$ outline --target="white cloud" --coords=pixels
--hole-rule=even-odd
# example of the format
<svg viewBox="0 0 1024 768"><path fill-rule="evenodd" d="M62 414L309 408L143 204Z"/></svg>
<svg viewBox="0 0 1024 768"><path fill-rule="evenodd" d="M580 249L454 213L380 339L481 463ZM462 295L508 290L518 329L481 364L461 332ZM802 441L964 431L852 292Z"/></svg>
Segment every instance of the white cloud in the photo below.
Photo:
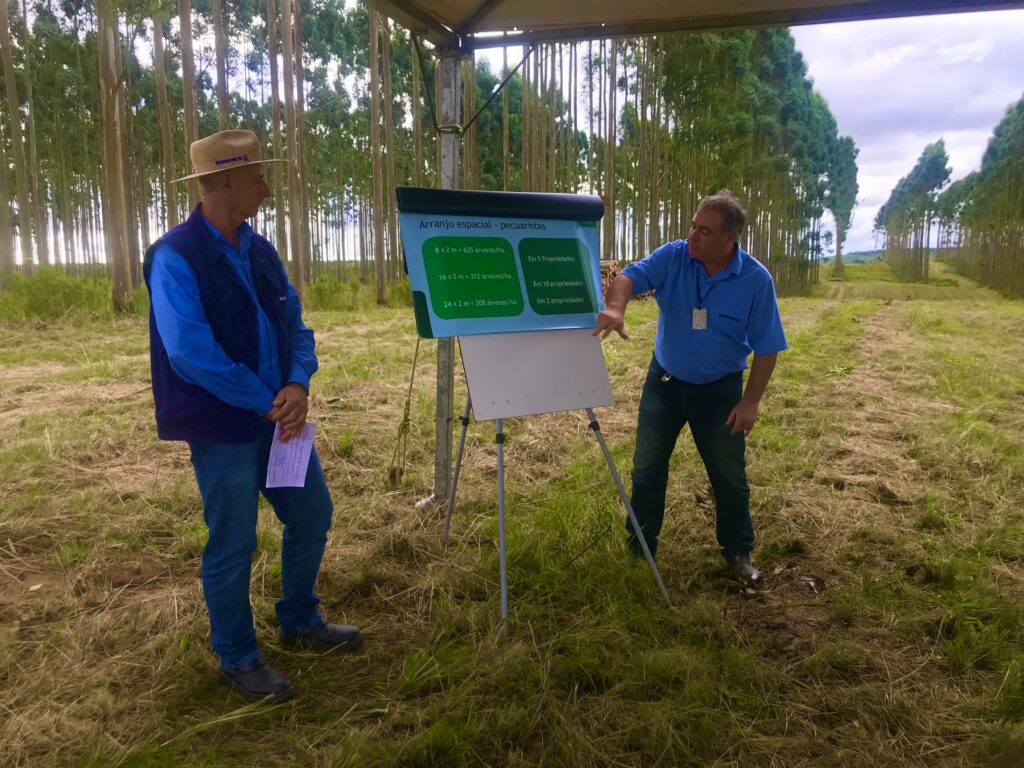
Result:
<svg viewBox="0 0 1024 768"><path fill-rule="evenodd" d="M949 65L961 63L980 63L986 60L995 48L992 40L982 39L977 39L972 41L949 46L943 46L938 48L935 53L937 63Z"/></svg>
<svg viewBox="0 0 1024 768"><path fill-rule="evenodd" d="M885 202L896 182L910 170L926 144L944 138L954 181L977 169L989 137L1008 107L1024 94L1024 11L1003 11L802 27L792 29L797 45L807 60L809 73L837 117L840 133L852 135L861 152L858 159L860 194L845 248L849 251L873 248L872 222L879 206Z"/></svg>

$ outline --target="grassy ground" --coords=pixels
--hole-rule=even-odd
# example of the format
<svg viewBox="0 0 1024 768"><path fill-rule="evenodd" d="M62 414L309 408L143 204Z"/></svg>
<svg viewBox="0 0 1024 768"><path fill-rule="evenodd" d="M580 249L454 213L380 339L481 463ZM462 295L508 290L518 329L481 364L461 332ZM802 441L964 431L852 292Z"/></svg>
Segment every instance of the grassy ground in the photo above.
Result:
<svg viewBox="0 0 1024 768"><path fill-rule="evenodd" d="M687 438L675 456L659 564L674 604L664 605L648 573L625 562L620 505L583 417L565 414L509 421L507 451L511 618L506 635L499 635L493 426L472 426L449 551L441 551L442 509L414 509L432 479L432 344L425 344L416 369L406 476L395 486L387 478L416 345L410 309L310 313L324 368L314 381L313 416L320 423L319 446L338 509L319 585L329 617L363 625L369 642L353 656L326 656L283 650L274 641L280 531L269 508L261 511L259 549L253 568L253 604L266 658L294 677L299 696L277 707L245 705L217 683L197 574L205 533L186 448L155 440L149 391L146 329L141 319L0 328L0 765L171 766L537 766L876 766L1024 765L1024 408L1024 309L935 266L930 285L895 283L882 265L847 266L847 281L824 281L815 296L781 302L792 349L783 355L748 451L760 564L768 582L755 596L740 592L719 568L702 466ZM621 472L628 477L637 402L657 318L650 301L630 308L631 341L605 343L617 405L598 414Z"/></svg>

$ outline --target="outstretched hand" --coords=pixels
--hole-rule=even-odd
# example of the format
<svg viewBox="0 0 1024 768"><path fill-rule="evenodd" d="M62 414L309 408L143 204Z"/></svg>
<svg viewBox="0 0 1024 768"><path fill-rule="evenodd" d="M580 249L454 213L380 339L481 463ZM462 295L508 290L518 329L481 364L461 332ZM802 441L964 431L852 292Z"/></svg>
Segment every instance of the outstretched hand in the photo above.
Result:
<svg viewBox="0 0 1024 768"><path fill-rule="evenodd" d="M293 382L286 385L278 392L273 401L273 408L266 414L266 418L281 425L281 439L284 443L301 434L305 425L308 408L308 393L302 385Z"/></svg>
<svg viewBox="0 0 1024 768"><path fill-rule="evenodd" d="M605 339L614 331L622 338L628 340L628 336L624 330L624 315L621 311L607 308L598 314L596 327L591 336L601 334L601 338Z"/></svg>

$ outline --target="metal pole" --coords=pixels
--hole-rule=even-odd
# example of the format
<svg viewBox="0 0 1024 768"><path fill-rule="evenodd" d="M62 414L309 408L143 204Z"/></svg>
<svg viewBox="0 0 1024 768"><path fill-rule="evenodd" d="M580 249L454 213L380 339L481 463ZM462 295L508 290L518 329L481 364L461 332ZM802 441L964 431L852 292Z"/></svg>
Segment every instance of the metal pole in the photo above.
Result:
<svg viewBox="0 0 1024 768"><path fill-rule="evenodd" d="M461 134L451 130L451 126L459 125L461 120L461 94L460 59L457 51L453 49L442 49L438 51L441 82L440 117L441 131L441 164L439 176L439 189L454 189L458 178ZM436 394L434 500L444 498L448 495L452 464L453 391L454 387L454 338L438 339Z"/></svg>
<svg viewBox="0 0 1024 768"><path fill-rule="evenodd" d="M585 409L590 422L589 426L593 431L601 448L610 471L618 489L622 502L626 508L628 517L640 543L643 553L658 586L666 602L670 603L669 597L649 549L642 531L639 525L621 479L618 473L604 439L592 408Z"/></svg>
<svg viewBox="0 0 1024 768"><path fill-rule="evenodd" d="M500 580L501 586L501 606L502 628L504 630L508 612L507 605L507 563L505 515L504 463L503 450L504 436L502 419L496 419L496 428L498 491Z"/></svg>
<svg viewBox="0 0 1024 768"><path fill-rule="evenodd" d="M468 428L471 405L471 397L467 395L465 410L461 420L462 427L451 486L449 493L446 519L443 538L443 547L447 549L450 525L453 513L455 499L463 456L466 436Z"/></svg>

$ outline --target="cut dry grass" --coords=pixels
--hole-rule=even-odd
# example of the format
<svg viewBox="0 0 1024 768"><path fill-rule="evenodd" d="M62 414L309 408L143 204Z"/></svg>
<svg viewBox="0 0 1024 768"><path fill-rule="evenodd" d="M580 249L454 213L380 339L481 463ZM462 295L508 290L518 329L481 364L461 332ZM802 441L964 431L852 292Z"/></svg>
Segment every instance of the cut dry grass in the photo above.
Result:
<svg viewBox="0 0 1024 768"><path fill-rule="evenodd" d="M415 509L432 480L432 344L424 344L416 373L406 475L395 485L386 476L412 365L415 329L408 309L311 313L323 365L310 403L337 516L318 585L329 617L363 625L369 642L352 657L285 651L274 642L280 532L271 510L262 508L253 577L253 610L267 659L293 676L299 696L276 707L245 705L217 683L197 574L205 532L186 448L156 441L148 393L145 324L128 320L0 328L0 608L0 765L395 766L729 766L1019 765L1024 736L1022 609L1024 594L1023 308L935 267L933 284L909 287L852 264L844 282L823 284L818 296L782 302L792 349L783 355L749 448L758 555L769 583L754 597L737 590L720 569L702 466L686 435L674 459L660 565L674 605L664 606L647 572L626 562L617 495L581 414L509 420L506 429L511 619L504 635L498 629L494 426L472 423L448 552L442 550L443 508ZM628 479L636 408L655 328L655 307L650 301L630 308L631 341L605 344L617 404L598 415L619 469Z"/></svg>

